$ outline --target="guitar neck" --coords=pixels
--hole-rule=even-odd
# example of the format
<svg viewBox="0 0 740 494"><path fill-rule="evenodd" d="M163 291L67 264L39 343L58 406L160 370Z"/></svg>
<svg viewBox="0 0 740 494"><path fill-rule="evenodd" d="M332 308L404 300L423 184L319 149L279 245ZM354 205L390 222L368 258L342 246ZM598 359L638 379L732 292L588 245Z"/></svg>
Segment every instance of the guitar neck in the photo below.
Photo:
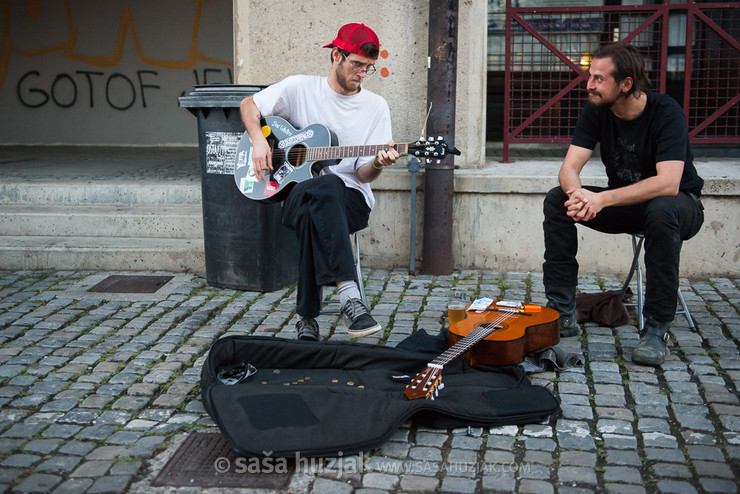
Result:
<svg viewBox="0 0 740 494"><path fill-rule="evenodd" d="M306 153L307 161L319 161L335 159L353 158L376 155L379 151L388 149L388 144L380 144L376 145L339 146L327 147L321 147L307 148ZM407 154L408 150L409 144L402 143L392 146L401 154Z"/></svg>
<svg viewBox="0 0 740 494"><path fill-rule="evenodd" d="M469 350L478 343L494 332L498 330L497 326L512 316L506 314L497 319L481 325L467 335L449 348L430 363L431 365L445 367Z"/></svg>

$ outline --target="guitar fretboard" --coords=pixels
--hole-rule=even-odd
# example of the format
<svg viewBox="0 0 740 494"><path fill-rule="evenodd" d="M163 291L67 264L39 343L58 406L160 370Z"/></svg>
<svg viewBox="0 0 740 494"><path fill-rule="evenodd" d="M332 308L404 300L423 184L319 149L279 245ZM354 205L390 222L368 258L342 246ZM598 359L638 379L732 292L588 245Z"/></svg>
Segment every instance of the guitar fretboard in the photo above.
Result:
<svg viewBox="0 0 740 494"><path fill-rule="evenodd" d="M307 161L320 161L334 159L340 159L376 155L379 151L388 149L387 143L377 145L338 146L330 147L316 147L306 149L307 157ZM401 154L407 154L408 150L409 144L397 144L393 147Z"/></svg>
<svg viewBox="0 0 740 494"><path fill-rule="evenodd" d="M479 342L491 334L501 328L497 327L518 312L514 310L509 311L501 310L506 313L497 318L480 325L474 330L449 348L430 363L430 364L444 367L455 360Z"/></svg>

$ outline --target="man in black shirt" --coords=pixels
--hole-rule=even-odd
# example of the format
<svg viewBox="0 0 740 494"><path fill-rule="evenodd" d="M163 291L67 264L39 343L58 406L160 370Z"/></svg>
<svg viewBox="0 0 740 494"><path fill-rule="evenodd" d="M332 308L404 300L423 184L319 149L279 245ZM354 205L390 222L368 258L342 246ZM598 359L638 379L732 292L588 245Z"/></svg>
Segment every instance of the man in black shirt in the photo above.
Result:
<svg viewBox="0 0 740 494"><path fill-rule="evenodd" d="M574 313L578 269L576 224L580 223L603 233L645 233L646 292L644 310L646 324L631 358L636 363L657 366L665 360L669 325L675 316L679 278L679 261L682 242L694 236L703 224L703 208L699 199L703 183L694 166L685 117L679 104L668 96L650 92L642 58L633 46L623 43L612 43L601 47L594 53L588 81L588 101L577 123L574 137L559 172L559 186L549 191L544 202L545 261L543 267L545 288L549 306L560 311L561 336L572 336L579 332ZM582 186L580 174L598 142L608 178L608 188Z"/></svg>

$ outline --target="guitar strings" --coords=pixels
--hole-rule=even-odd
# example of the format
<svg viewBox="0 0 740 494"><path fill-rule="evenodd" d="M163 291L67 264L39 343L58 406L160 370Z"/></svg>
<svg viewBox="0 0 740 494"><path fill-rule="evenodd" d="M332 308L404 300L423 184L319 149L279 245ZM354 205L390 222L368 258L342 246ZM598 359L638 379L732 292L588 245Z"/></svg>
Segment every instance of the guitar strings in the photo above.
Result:
<svg viewBox="0 0 740 494"><path fill-rule="evenodd" d="M517 314L512 313L505 313L492 320L480 325L473 331L460 340L439 356L432 361L432 364L445 366L458 357L464 351L460 351L460 347L467 347L472 340L475 344L482 340L487 336L497 331L498 329L489 330L491 325L497 326Z"/></svg>

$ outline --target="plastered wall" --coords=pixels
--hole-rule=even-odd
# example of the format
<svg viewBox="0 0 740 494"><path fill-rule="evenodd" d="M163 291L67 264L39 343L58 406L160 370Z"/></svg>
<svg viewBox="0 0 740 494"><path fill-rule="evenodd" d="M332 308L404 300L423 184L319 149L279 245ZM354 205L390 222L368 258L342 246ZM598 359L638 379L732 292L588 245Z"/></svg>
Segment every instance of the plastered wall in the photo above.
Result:
<svg viewBox="0 0 740 494"><path fill-rule="evenodd" d="M233 81L232 0L26 0L4 0L0 9L0 105L3 117L0 121L0 144L120 144L149 145L197 143L196 120L188 111L178 107L177 98L197 84Z"/></svg>

